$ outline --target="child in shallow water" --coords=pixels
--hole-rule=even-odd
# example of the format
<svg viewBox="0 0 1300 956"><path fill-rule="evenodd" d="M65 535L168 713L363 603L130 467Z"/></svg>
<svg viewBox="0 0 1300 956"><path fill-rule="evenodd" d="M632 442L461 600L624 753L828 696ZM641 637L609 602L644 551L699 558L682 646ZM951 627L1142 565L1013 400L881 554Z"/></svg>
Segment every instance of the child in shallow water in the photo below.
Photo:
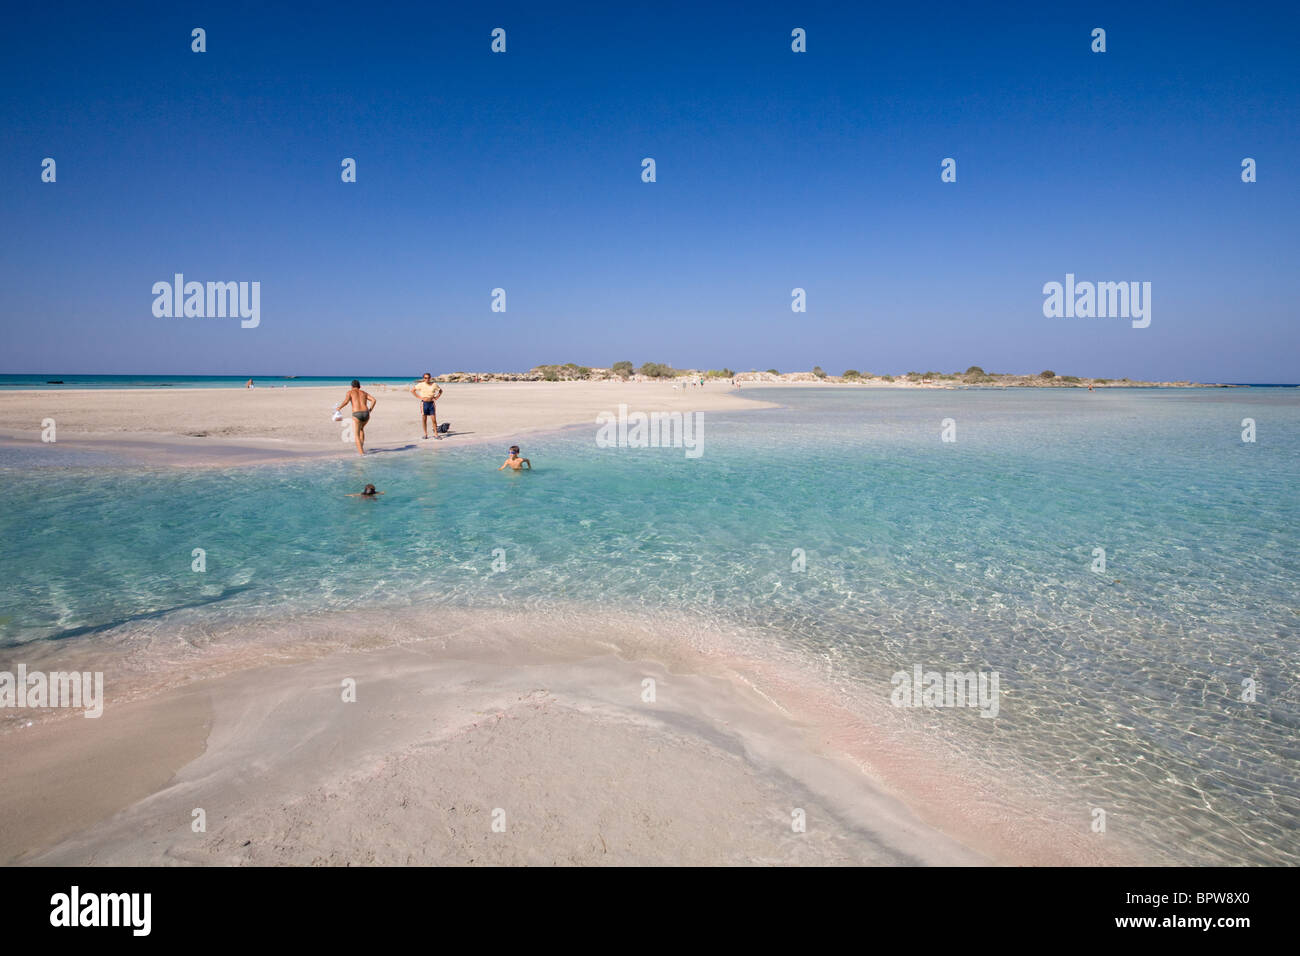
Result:
<svg viewBox="0 0 1300 956"><path fill-rule="evenodd" d="M377 492L375 486L372 484L367 484L361 493L351 493L345 496L352 497L361 497L372 498L385 494L382 492Z"/></svg>
<svg viewBox="0 0 1300 956"><path fill-rule="evenodd" d="M523 466L527 465L528 469L531 470L531 463L528 459L519 457L520 449L516 444L509 449L509 456L498 469L498 471L502 470L508 466L516 471L522 470Z"/></svg>

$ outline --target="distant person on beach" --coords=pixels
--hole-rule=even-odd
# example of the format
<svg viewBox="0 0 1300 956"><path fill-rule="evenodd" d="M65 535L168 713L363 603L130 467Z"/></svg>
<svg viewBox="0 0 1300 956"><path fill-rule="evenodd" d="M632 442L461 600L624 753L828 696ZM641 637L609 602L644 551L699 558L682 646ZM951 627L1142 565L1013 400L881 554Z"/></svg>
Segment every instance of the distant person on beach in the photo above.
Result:
<svg viewBox="0 0 1300 956"><path fill-rule="evenodd" d="M358 454L365 455L364 449L365 427L374 408L377 404L377 400L373 396L361 389L359 380L354 379L351 383L351 387L342 402L336 407L336 411L340 410L346 405L351 404L354 429L354 436Z"/></svg>
<svg viewBox="0 0 1300 956"><path fill-rule="evenodd" d="M351 493L345 496L352 497L361 497L372 498L385 494L382 492L377 492L375 486L372 484L367 484L361 493Z"/></svg>
<svg viewBox="0 0 1300 956"><path fill-rule="evenodd" d="M436 400L442 395L443 391L437 383L432 382L431 374L426 372L410 391L422 404L421 421L424 439L429 439L428 423L432 418L435 440L441 440L436 415Z"/></svg>
<svg viewBox="0 0 1300 956"><path fill-rule="evenodd" d="M519 457L520 451L519 446L515 445L509 449L509 456L498 469L498 471L505 469L508 466L515 471L522 470L523 466L527 465L528 469L531 470L531 463L528 459Z"/></svg>
<svg viewBox="0 0 1300 956"><path fill-rule="evenodd" d="M250 378L246 384L246 388L250 389L254 388L254 384L253 379Z"/></svg>

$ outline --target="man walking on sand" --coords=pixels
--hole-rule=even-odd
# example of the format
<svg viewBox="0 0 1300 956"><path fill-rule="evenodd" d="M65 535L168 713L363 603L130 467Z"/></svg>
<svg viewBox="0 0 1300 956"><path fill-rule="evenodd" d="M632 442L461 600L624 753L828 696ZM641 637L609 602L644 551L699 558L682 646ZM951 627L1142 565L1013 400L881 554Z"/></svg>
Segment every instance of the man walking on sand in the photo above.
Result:
<svg viewBox="0 0 1300 956"><path fill-rule="evenodd" d="M440 440L436 415L436 400L441 396L443 391L437 383L432 382L431 374L426 372L410 391L422 404L421 422L423 431L423 438L427 440L430 436L428 430L428 421L432 419L434 430L434 439Z"/></svg>
<svg viewBox="0 0 1300 956"><path fill-rule="evenodd" d="M361 389L359 380L354 379L351 383L351 387L342 402L336 407L336 411L341 409L346 405L351 404L354 429L354 437L359 455L365 455L364 449L365 427L374 408L377 404L377 400L373 396Z"/></svg>

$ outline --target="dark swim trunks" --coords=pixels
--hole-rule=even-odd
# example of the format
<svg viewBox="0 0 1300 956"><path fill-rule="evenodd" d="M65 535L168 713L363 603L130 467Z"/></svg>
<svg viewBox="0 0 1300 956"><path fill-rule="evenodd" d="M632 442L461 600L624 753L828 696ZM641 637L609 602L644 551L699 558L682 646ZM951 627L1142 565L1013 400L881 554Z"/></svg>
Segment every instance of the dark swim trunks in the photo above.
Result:
<svg viewBox="0 0 1300 956"><path fill-rule="evenodd" d="M435 414L435 401L423 401L423 414L431 416Z"/></svg>
<svg viewBox="0 0 1300 956"><path fill-rule="evenodd" d="M370 415L370 411L354 411L352 414L357 421L363 425L367 423Z"/></svg>

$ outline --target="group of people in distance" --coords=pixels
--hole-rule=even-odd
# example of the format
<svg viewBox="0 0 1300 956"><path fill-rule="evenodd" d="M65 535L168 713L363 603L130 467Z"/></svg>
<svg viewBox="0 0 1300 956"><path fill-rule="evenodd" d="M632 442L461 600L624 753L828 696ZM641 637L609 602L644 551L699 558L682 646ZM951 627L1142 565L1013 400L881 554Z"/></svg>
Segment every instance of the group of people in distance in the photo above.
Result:
<svg viewBox="0 0 1300 956"><path fill-rule="evenodd" d="M350 406L353 423L354 438L358 454L364 455L365 428L377 404L377 398L362 389L359 380L354 379L343 400L335 407L336 419L345 406ZM411 388L409 392L421 402L421 423L424 441L430 438L429 425L433 425L433 439L441 440L436 414L436 403L443 393L441 386L432 380L431 373L426 372ZM530 460L520 457L519 445L512 445L509 450L509 456L497 470L501 471L508 467L515 471L532 468ZM375 490L375 485L367 485L363 491L348 496L372 499L384 493Z"/></svg>

